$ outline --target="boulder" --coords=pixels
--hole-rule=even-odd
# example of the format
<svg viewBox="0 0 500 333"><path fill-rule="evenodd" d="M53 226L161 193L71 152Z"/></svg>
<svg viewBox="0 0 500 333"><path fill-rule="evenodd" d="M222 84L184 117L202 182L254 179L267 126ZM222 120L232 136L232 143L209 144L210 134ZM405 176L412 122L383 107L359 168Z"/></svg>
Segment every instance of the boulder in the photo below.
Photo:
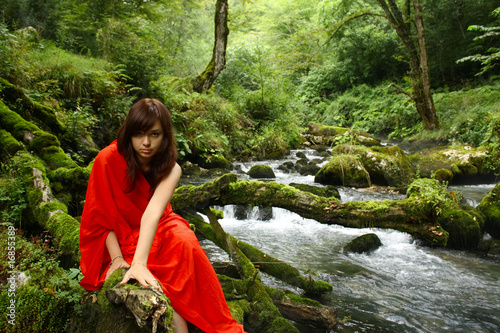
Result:
<svg viewBox="0 0 500 333"><path fill-rule="evenodd" d="M361 162L358 157L351 155L343 154L345 155L339 155L333 156L329 162L321 168L315 176L315 182L326 185L346 186L357 187L370 187L371 185L370 175Z"/></svg>
<svg viewBox="0 0 500 333"><path fill-rule="evenodd" d="M266 165L255 165L251 167L251 169L246 173L252 178L276 178L276 177L272 168Z"/></svg>
<svg viewBox="0 0 500 333"><path fill-rule="evenodd" d="M494 175L496 171L500 170L500 162L493 158L487 147L474 148L469 146L440 146L423 150L412 155L411 159L414 165L418 166L421 177L430 177L441 169L445 169L451 171L453 175L452 179L453 183L474 183L487 181L494 179Z"/></svg>
<svg viewBox="0 0 500 333"><path fill-rule="evenodd" d="M492 237L500 239L500 183L498 183L490 192L486 197L484 197L477 209L483 213L485 217L484 231L490 234Z"/></svg>
<svg viewBox="0 0 500 333"><path fill-rule="evenodd" d="M374 147L370 148L361 146L344 144L336 147L332 150L332 155L339 155L347 154L357 156L364 169L369 173L371 183L376 185L398 187L406 187L414 179L415 175L414 168L410 160L403 150L395 146L389 147Z"/></svg>
<svg viewBox="0 0 500 333"><path fill-rule="evenodd" d="M370 233L358 237L354 239L344 246L343 251L346 253L352 252L355 253L369 253L379 248L382 244L378 236L374 233Z"/></svg>

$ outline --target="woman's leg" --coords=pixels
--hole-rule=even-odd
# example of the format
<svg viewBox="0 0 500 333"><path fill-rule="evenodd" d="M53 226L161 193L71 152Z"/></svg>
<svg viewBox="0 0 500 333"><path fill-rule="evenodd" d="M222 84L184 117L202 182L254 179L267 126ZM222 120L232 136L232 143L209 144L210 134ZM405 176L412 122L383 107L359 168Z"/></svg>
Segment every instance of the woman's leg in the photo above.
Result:
<svg viewBox="0 0 500 333"><path fill-rule="evenodd" d="M172 322L174 331L174 333L188 333L188 329L186 320L180 316L177 312L174 311Z"/></svg>

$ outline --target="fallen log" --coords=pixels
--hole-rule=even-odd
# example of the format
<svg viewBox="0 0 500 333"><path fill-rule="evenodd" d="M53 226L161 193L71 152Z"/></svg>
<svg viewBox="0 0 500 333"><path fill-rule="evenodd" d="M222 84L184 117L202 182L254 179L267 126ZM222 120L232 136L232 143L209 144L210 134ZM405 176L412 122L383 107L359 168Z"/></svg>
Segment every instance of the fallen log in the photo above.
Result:
<svg viewBox="0 0 500 333"><path fill-rule="evenodd" d="M297 328L284 318L274 304L260 280L259 272L251 262L233 242L230 235L225 232L211 212L207 209L211 224L204 222L202 217L184 210L182 214L190 223L194 223L197 231L201 232L204 236L213 241L228 253L236 267L241 279L238 283L240 291L237 293L246 295L248 303L250 304L250 310L247 315L247 321L254 332L267 332L271 333L276 332L298 332Z"/></svg>
<svg viewBox="0 0 500 333"><path fill-rule="evenodd" d="M236 174L227 174L211 182L198 186L187 185L179 188L175 191L172 203L174 210L180 210L192 207L201 210L211 205L218 205L222 206L231 204L280 207L296 213L305 218L309 218L325 224L335 224L347 227L362 228L388 228L408 233L415 237L435 246L446 246L449 234L437 224L436 219L423 201L411 198L402 200L366 201L356 201L343 203L333 198L320 197L310 193L301 191L291 186L274 182L250 181L238 181Z"/></svg>

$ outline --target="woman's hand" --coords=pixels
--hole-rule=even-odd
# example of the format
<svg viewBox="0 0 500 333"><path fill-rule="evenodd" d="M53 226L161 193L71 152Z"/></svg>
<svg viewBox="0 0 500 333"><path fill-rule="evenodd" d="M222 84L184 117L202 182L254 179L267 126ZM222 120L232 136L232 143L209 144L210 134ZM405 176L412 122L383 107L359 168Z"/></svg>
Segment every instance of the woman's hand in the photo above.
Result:
<svg viewBox="0 0 500 333"><path fill-rule="evenodd" d="M157 289L161 291L161 286L146 266L145 264L137 263L132 263L129 270L126 273L123 279L120 283L121 286L130 280L130 279L134 279L138 281L143 287L147 288L150 286Z"/></svg>
<svg viewBox="0 0 500 333"><path fill-rule="evenodd" d="M117 258L113 261L108 270L105 279L107 280L112 273L117 270L117 269L130 267L130 266L123 258L119 257L120 258Z"/></svg>

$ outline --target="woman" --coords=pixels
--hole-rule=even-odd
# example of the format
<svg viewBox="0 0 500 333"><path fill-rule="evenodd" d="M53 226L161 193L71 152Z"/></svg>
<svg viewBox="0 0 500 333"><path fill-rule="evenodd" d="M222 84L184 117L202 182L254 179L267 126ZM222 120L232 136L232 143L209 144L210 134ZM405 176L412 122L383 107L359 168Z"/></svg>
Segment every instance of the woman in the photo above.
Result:
<svg viewBox="0 0 500 333"><path fill-rule="evenodd" d="M187 332L187 320L205 332L243 332L243 327L232 318L216 275L196 237L182 217L172 212L170 202L181 175L181 168L176 162L177 155L170 115L165 106L157 99L142 99L133 105L119 130L117 140L100 152L94 162L88 185L80 232L81 269L84 276L80 285L89 290L99 289L112 272L118 269L129 267L121 284L135 278L144 288L149 285L162 290L168 296L175 311L173 321L175 333Z"/></svg>

